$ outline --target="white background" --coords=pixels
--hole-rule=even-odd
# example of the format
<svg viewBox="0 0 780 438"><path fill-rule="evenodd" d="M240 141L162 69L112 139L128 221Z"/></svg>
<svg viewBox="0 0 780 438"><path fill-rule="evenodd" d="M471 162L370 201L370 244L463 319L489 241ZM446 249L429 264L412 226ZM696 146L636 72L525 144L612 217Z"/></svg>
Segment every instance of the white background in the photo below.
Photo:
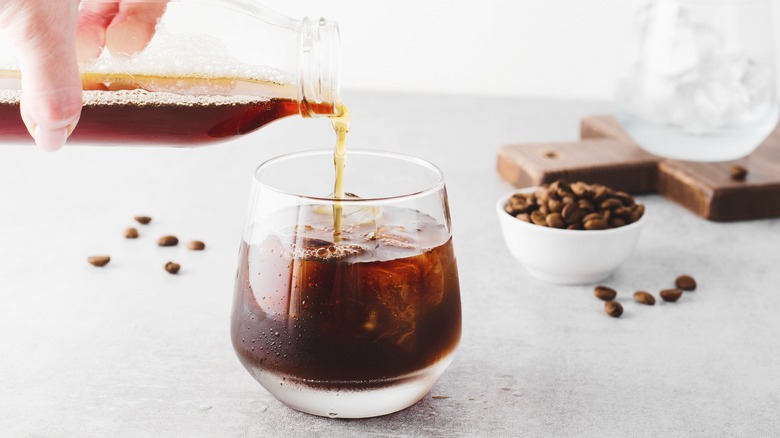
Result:
<svg viewBox="0 0 780 438"><path fill-rule="evenodd" d="M404 0L382 1L332 0L256 0L262 4L294 18L323 16L338 21L341 29L343 54L342 89L552 97L611 99L624 24L631 15L631 0ZM778 4L774 10L776 19L780 17Z"/></svg>

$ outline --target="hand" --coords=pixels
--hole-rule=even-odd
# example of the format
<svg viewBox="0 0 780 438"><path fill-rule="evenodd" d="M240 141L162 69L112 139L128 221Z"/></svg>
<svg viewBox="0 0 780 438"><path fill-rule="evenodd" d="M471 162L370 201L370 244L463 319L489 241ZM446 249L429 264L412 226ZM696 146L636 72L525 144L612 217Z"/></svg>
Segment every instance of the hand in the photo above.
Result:
<svg viewBox="0 0 780 438"><path fill-rule="evenodd" d="M143 3L136 0L94 1L84 2L79 10L79 0L0 0L0 25L18 49L22 79L21 115L27 129L41 148L50 152L61 148L79 120L82 104L82 89L77 60L87 61L100 55L107 48L113 56L129 56L143 49L154 34L156 24L165 9L167 0L147 0Z"/></svg>

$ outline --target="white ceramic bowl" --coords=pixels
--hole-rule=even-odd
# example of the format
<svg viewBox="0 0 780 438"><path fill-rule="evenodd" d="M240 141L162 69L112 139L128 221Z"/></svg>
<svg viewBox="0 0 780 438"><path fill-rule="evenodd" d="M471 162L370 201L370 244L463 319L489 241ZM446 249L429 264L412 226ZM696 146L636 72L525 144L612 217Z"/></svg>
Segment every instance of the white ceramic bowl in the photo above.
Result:
<svg viewBox="0 0 780 438"><path fill-rule="evenodd" d="M531 187L506 194L497 201L496 209L506 243L511 253L527 270L533 276L546 282L569 285L596 283L607 278L630 257L636 245L642 228L646 220L646 212L638 221L622 227L604 230L569 230L544 227L519 220L504 211L504 207L511 196L516 193L533 193L537 187Z"/></svg>

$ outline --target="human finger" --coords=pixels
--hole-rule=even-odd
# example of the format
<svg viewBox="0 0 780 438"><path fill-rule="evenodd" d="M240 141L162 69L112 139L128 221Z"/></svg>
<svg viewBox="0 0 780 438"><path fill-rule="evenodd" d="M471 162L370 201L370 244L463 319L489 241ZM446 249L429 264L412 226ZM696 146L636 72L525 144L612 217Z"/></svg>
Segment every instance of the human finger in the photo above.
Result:
<svg viewBox="0 0 780 438"><path fill-rule="evenodd" d="M119 3L116 1L109 2L103 1L86 1L81 3L81 5L78 16L76 39L78 57L79 61L89 61L99 57L105 46L106 40L106 29L114 18L119 9Z"/></svg>
<svg viewBox="0 0 780 438"><path fill-rule="evenodd" d="M106 46L114 55L130 56L143 50L155 34L157 23L166 10L167 0L140 1L126 0L119 3L119 9L106 30Z"/></svg>
<svg viewBox="0 0 780 438"><path fill-rule="evenodd" d="M22 84L21 111L22 118L30 133L41 148L48 151L57 150L63 145L79 119L82 105L82 90L75 46L75 29L78 6L77 1L35 1L7 3L0 18L0 23L18 50Z"/></svg>

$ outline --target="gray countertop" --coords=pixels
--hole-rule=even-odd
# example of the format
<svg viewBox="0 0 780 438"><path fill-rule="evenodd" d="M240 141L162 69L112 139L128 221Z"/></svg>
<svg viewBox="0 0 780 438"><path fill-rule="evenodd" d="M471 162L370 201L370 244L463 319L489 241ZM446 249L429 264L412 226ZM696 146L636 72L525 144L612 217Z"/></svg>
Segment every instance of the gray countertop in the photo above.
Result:
<svg viewBox="0 0 780 438"><path fill-rule="evenodd" d="M447 177L461 282L464 317L463 339L455 360L428 396L406 411L368 420L331 420L298 413L277 402L254 381L237 360L228 337L233 282L252 169L269 157L297 150L332 147L334 135L326 120L286 119L232 143L198 149L71 147L52 155L30 147L0 146L0 436L7 436L583 436L780 436L780 219L723 224L707 222L659 196L642 197L649 218L634 256L606 283L618 289L626 311L621 319L608 318L589 286L554 286L534 280L511 258L503 242L492 204L511 188L495 174L496 148L510 142L574 140L581 114L608 111L607 104L496 98L346 93L353 119L349 146L407 152L438 163ZM700 287L676 303L643 308L629 300L634 289L661 290L683 272L696 276ZM156 237L170 233L207 242L203 253L155 246ZM121 232L140 213L155 217L136 242L123 239ZM104 269L89 267L84 258L95 253L109 253L114 260ZM171 258L183 264L180 276L170 276L161 266Z"/></svg>

